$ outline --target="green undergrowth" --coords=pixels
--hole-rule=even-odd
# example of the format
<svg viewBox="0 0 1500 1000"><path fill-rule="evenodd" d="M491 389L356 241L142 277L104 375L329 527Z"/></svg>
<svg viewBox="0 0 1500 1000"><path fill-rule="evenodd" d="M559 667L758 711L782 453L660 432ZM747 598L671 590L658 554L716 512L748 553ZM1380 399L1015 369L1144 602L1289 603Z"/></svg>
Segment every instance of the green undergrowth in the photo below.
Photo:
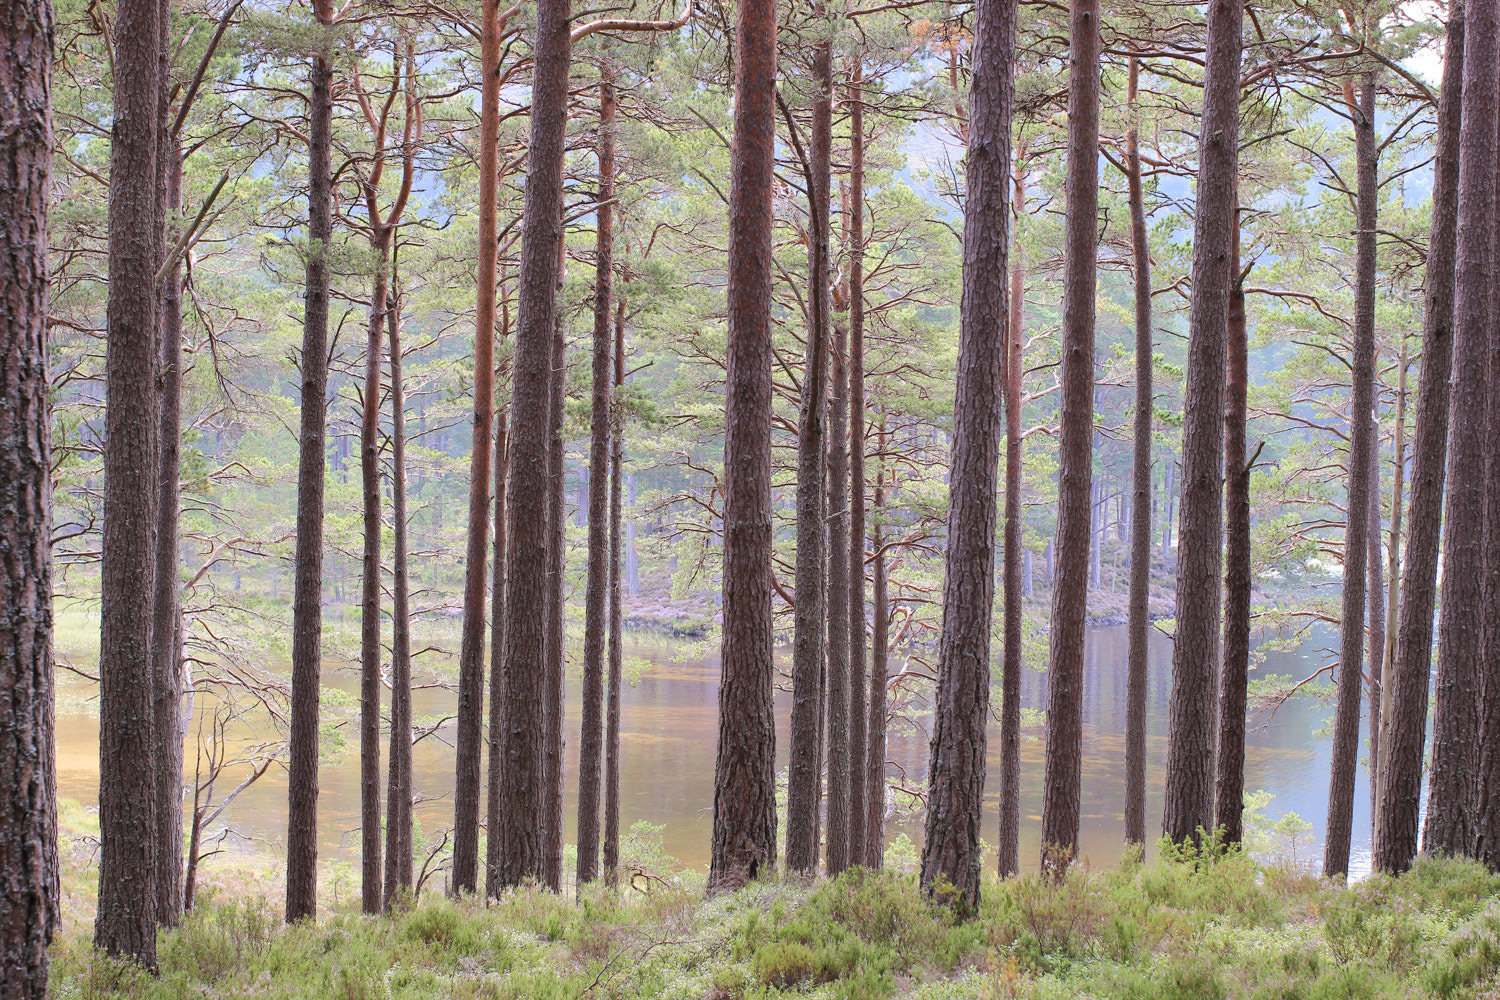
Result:
<svg viewBox="0 0 1500 1000"><path fill-rule="evenodd" d="M1028 877L986 885L976 917L963 923L923 901L914 876L901 872L851 872L831 881L775 880L709 900L691 879L615 891L590 886L578 900L521 890L490 906L474 900L454 902L429 893L391 917L366 917L341 906L295 928L281 925L278 900L253 893L212 892L180 927L160 936L160 976L148 975L95 955L79 922L54 947L54 995L60 999L236 997L361 1000L430 997L536 1000L603 998L758 1000L762 998L1106 998L1122 1000L1332 1000L1336 998L1488 998L1500 971L1500 879L1466 862L1423 860L1403 878L1374 877L1347 888L1284 866L1261 866L1239 852L1211 859L1169 851L1150 866L1131 859L1107 872L1075 868L1059 883Z"/></svg>

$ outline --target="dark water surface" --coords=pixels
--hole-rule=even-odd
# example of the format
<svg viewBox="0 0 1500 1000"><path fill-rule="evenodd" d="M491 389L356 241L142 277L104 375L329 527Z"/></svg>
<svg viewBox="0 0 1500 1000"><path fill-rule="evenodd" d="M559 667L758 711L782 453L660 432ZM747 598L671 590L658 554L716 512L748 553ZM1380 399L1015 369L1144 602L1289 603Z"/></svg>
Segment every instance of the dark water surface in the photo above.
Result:
<svg viewBox="0 0 1500 1000"><path fill-rule="evenodd" d="M640 819L666 827L661 835L665 852L687 865L707 868L717 724L718 657L655 635L627 635L627 656L650 661L636 684L622 693L622 831ZM1082 856L1097 867L1115 862L1122 853L1126 636L1122 626L1090 629L1085 666ZM1333 707L1315 698L1298 696L1272 714L1253 708L1247 751L1246 789L1274 795L1264 814L1272 819L1293 810L1313 827L1295 844L1298 858L1320 859L1331 747L1328 729ZM93 686L66 672L59 676L58 751L60 796L92 805L97 795L98 721L92 713ZM359 819L357 736L352 723L343 732L349 748L324 762L319 783L323 861L356 862ZM1171 661L1171 641L1152 632L1148 705L1148 838L1159 833L1167 742ZM452 824L453 769L450 724L445 731L416 745L414 757L417 820L429 834ZM235 801L222 820L235 830L279 847L285 835L286 774L278 766ZM926 681L913 679L902 687L917 705L891 723L888 776L908 788L923 789L928 756L927 720L919 709ZM1038 859L1044 730L1038 725L1025 730L1022 743L1022 864L1034 868ZM580 691L575 677L568 696L567 840L574 841ZM1361 743L1351 867L1356 875L1369 869L1369 797ZM1311 643L1298 652L1268 654L1257 673L1305 676L1327 659L1320 644ZM998 819L998 738L991 726L984 837L993 843ZM453 694L430 689L416 693L417 716L439 717L452 713ZM1022 703L1030 710L1045 707L1045 673L1026 671ZM784 768L790 698L783 690L777 697L778 755ZM888 824L889 834L920 838L921 820L903 809ZM352 694L358 685L351 671L327 671L327 682ZM236 738L257 742L273 734L241 730ZM190 727L187 769L191 778L195 727ZM890 802L909 808L911 797L895 792ZM220 792L239 781L231 774L220 783ZM903 661L892 656L893 674Z"/></svg>

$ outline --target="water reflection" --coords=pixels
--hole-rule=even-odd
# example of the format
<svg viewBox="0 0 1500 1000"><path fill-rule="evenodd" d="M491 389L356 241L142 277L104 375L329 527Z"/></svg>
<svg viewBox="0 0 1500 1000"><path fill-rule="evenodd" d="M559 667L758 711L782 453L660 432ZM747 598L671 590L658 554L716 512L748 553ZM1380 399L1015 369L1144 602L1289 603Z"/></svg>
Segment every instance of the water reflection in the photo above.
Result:
<svg viewBox="0 0 1500 1000"><path fill-rule="evenodd" d="M622 829L641 819L664 826L664 850L687 865L707 867L717 724L718 651L682 660L683 646L660 636L629 635L626 654L651 663L637 683L622 694ZM1085 661L1082 856L1095 866L1115 863L1122 851L1126 638L1124 628L1091 628ZM1332 744L1327 730L1332 706L1304 696L1283 704L1272 718L1254 710L1247 742L1246 789L1272 793L1268 817L1295 810L1314 827L1297 850L1301 857L1319 858ZM58 718L59 789L61 796L92 804L97 794L98 720L80 709L85 682L64 674ZM324 861L355 861L359 822L358 762L352 751L324 761L320 781L320 826ZM1148 837L1159 831L1169 710L1171 643L1165 636L1152 632L1148 702ZM441 732L415 747L416 820L426 832L442 829L452 822L453 753ZM241 796L223 817L237 832L279 844L285 833L285 774L277 768ZM889 776L916 790L925 786L928 732L921 703L891 722ZM1038 858L1044 733L1039 725L1022 735L1022 866L1034 867ZM1369 870L1369 793L1362 765L1356 791L1351 867L1356 875ZM576 678L569 686L566 834L573 840L579 686ZM1302 651L1268 653L1260 672L1306 676L1323 651L1310 645ZM998 737L992 724L984 832L993 841L998 820ZM416 693L416 714L441 717L452 712L452 694L429 690ZM1046 674L1028 670L1022 687L1024 707L1040 711L1045 705ZM784 768L790 699L784 690L777 697L779 763ZM907 815L890 823L889 831L920 838L921 820ZM330 673L329 683L353 692L356 678L343 671Z"/></svg>

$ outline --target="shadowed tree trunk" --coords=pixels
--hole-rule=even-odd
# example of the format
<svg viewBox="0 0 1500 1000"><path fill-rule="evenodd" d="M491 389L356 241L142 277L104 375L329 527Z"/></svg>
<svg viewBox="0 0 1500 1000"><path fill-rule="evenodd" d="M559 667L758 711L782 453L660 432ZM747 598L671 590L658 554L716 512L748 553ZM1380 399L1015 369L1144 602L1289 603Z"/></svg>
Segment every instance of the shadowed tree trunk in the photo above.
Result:
<svg viewBox="0 0 1500 1000"><path fill-rule="evenodd" d="M1372 852L1379 839L1381 792L1384 786L1385 751L1389 741L1397 643L1397 625L1399 609L1403 508L1406 456L1405 428L1410 360L1407 341L1404 335L1401 341L1396 410L1393 428L1393 482L1391 524L1387 544L1387 574L1390 581L1385 612L1386 627L1378 695L1378 706L1372 739L1371 756L1374 764L1371 786Z"/></svg>
<svg viewBox="0 0 1500 1000"><path fill-rule="evenodd" d="M1151 571L1151 508L1153 411L1154 407L1151 269L1139 142L1139 113L1137 105L1140 62L1131 58L1128 73L1129 116L1125 151L1131 236L1135 334L1135 379L1132 484L1133 496L1128 614L1125 812L1125 842L1145 844L1145 735L1148 679L1149 594Z"/></svg>
<svg viewBox="0 0 1500 1000"><path fill-rule="evenodd" d="M1379 783L1379 744L1383 703L1382 686L1383 655L1386 648L1386 593L1384 572L1382 567L1381 518L1379 391L1377 386L1373 398L1369 441L1370 453L1370 486L1367 533L1368 565L1367 613L1369 620L1368 716L1369 722L1367 767L1373 838L1373 820L1377 806Z"/></svg>
<svg viewBox="0 0 1500 1000"><path fill-rule="evenodd" d="M614 373L611 299L613 234L615 96L610 68L601 65L600 105L596 148L599 184L596 229L591 427L588 490L588 529L584 643L583 697L579 763L577 881L580 886L597 878L599 856L599 806L603 747L602 716L610 569L608 494L612 477L607 474L612 438L611 390Z"/></svg>
<svg viewBox="0 0 1500 1000"><path fill-rule="evenodd" d="M614 404L610 418L611 443L609 501L609 591L608 686L605 743L603 864L606 884L614 887L618 881L619 855L619 829L621 689L623 652L621 592L623 441L624 416L620 391L624 381L624 324L626 300L622 294L616 307L614 341Z"/></svg>
<svg viewBox="0 0 1500 1000"><path fill-rule="evenodd" d="M1000 772L1000 814L997 851L998 871L1002 878L1019 873L1020 783L1020 725L1022 662L1022 515L1021 504L1022 466L1023 343L1025 260L1017 226L1011 240L1009 316L1006 338L1005 416L1006 420L1003 631L1004 641L1000 726L1001 757ZM1025 212L1026 174L1018 165L1012 174L1015 219Z"/></svg>
<svg viewBox="0 0 1500 1000"><path fill-rule="evenodd" d="M825 494L828 433L829 267L831 103L829 46L816 46L813 56L814 96L806 166L808 189L808 322L798 432L795 591L793 658L793 700L790 739L786 864L791 871L812 872L817 867L822 741L820 714L823 708L821 687L825 650L825 601L831 610L833 594L824 591L828 566L825 511L832 489ZM847 796L836 806L832 734L830 730L829 819L831 832L837 807L841 831L847 832ZM840 870L845 867L843 847L837 849L829 836L830 872L837 852ZM843 759L847 771L847 709L840 720L845 739Z"/></svg>
<svg viewBox="0 0 1500 1000"><path fill-rule="evenodd" d="M109 272L106 351L105 472L101 584L99 825L101 846L95 947L156 968L156 870L158 855L155 708L151 638L160 430L156 379L159 366L156 270L159 262L163 220L157 170L162 123L159 34L162 12L157 0L126 0L117 6L109 201Z"/></svg>
<svg viewBox="0 0 1500 1000"><path fill-rule="evenodd" d="M1483 601L1485 482L1474 470L1485 467L1488 339L1494 320L1493 292L1495 269L1492 229L1495 211L1497 68L1500 64L1500 5L1492 0L1468 0L1465 20L1464 91L1461 128L1454 313L1455 326L1446 514L1443 535L1442 605L1440 610L1433 750L1423 850L1432 854L1467 853L1474 847L1473 793L1475 785L1474 751L1480 740L1482 617L1473 612Z"/></svg>
<svg viewBox="0 0 1500 1000"><path fill-rule="evenodd" d="M1239 844L1243 838L1243 808L1247 691L1249 665L1252 585L1250 518L1250 470L1247 447L1248 364L1245 302L1240 263L1238 219L1230 247L1231 282L1226 328L1226 403L1224 419L1225 515L1226 555L1224 590L1223 658L1219 699L1219 736L1216 761L1214 824L1227 844Z"/></svg>
<svg viewBox="0 0 1500 1000"><path fill-rule="evenodd" d="M1205 80L1191 274L1193 291L1190 306L1178 538L1177 625L1174 644L1164 834L1180 844L1213 824L1215 728L1215 678L1218 656L1222 524L1221 519L1226 320L1231 286L1231 247L1236 235L1239 102L1243 11L1241 0L1213 0L1208 4Z"/></svg>
<svg viewBox="0 0 1500 1000"><path fill-rule="evenodd" d="M292 650L292 713L289 756L286 921L292 922L313 916L317 897L317 816L322 616L321 610L327 378L328 372L329 246L332 235L332 186L331 163L333 97L331 55L325 51L315 54L311 70L309 153L309 252L306 266L297 524ZM314 0L314 14L325 31L333 21L330 0Z"/></svg>
<svg viewBox="0 0 1500 1000"><path fill-rule="evenodd" d="M1346 874L1352 834L1352 817L1363 684L1364 617L1369 571L1369 511L1373 455L1371 444L1375 350L1376 227L1378 223L1378 154L1374 132L1375 80L1366 75L1356 102L1353 89L1345 89L1354 124L1357 168L1355 312L1353 328L1346 532L1343 560L1340 652L1323 875L1330 877Z"/></svg>
<svg viewBox="0 0 1500 1000"><path fill-rule="evenodd" d="M867 853L865 864L872 869L883 867L885 843L885 767L887 736L887 712L886 689L888 669L889 613L882 527L877 519L872 539L874 554L872 570L872 627L866 764L869 770L867 801L868 818L866 823ZM884 502L883 465L877 467L874 501L878 519ZM877 452L884 455L886 438L883 414L877 435Z"/></svg>
<svg viewBox="0 0 1500 1000"><path fill-rule="evenodd" d="M402 372L400 284L393 278L387 313L389 344L389 373L392 416L392 468L391 481L393 537L392 570L392 601L393 635L391 671L391 720L387 791L385 878L383 905L388 910L413 888L411 643L410 632L408 536L406 496L405 421L405 396Z"/></svg>
<svg viewBox="0 0 1500 1000"><path fill-rule="evenodd" d="M508 468L508 411L502 407L496 414L493 460L493 504L491 608L491 674L487 746L490 755L486 777L486 829L492 833L488 838L485 863L486 893L489 898L499 898L501 887L496 874L500 859L501 842L492 832L499 829L502 800L502 780L503 760L501 752L506 713L502 698L500 659L504 649L506 622L505 589L507 529L506 524L506 479ZM508 305L502 302L501 337L508 336L510 323Z"/></svg>
<svg viewBox="0 0 1500 1000"><path fill-rule="evenodd" d="M1072 0L1070 7L1070 58L1063 298L1061 396L1057 517L1058 574L1053 593L1048 677L1047 729L1041 839L1043 868L1059 875L1077 852L1080 825L1083 673L1091 526L1092 464L1098 179L1097 165L1100 43L1097 0Z"/></svg>
<svg viewBox="0 0 1500 1000"><path fill-rule="evenodd" d="M1383 742L1382 784L1374 849L1374 866L1388 872L1405 872L1416 852L1426 726L1436 582L1443 507L1453 346L1455 241L1448 237L1458 231L1461 111L1465 71L1464 8L1460 1L1450 6L1438 116L1429 249L1426 268L1423 337L1412 461L1411 520L1400 587L1401 594L1389 712L1383 713L1388 736Z"/></svg>
<svg viewBox="0 0 1500 1000"><path fill-rule="evenodd" d="M967 915L978 905L981 879L980 845L990 673L989 654L993 605L995 526L1007 303L1011 121L1017 8L1014 0L979 0L976 6L971 78L963 244L963 281L939 659L929 771L929 792L921 875L921 889Z"/></svg>
<svg viewBox="0 0 1500 1000"><path fill-rule="evenodd" d="M835 876L856 862L852 847L854 801L851 787L859 772L854 763L851 703L853 692L849 669L847 617L850 567L847 513L848 475L846 428L847 407L846 330L840 325L834 326L828 452L828 631L827 654L828 692L828 769L826 867L828 876Z"/></svg>
<svg viewBox="0 0 1500 1000"><path fill-rule="evenodd" d="M485 579L488 554L493 420L494 335L497 256L499 80L503 23L499 0L484 0L481 36L481 63L482 73L479 166L479 220L474 359L473 415L458 692L454 837L451 887L455 894L476 891L478 875L478 842L484 682L486 592ZM538 114L546 103L543 99L533 109L532 128L535 133ZM528 177L527 208L531 200ZM541 411L533 419L545 419Z"/></svg>
<svg viewBox="0 0 1500 1000"><path fill-rule="evenodd" d="M770 485L772 236L775 152L776 24L774 0L749 0L736 8L734 133L731 160L727 306L728 328L724 481L723 615L719 717L709 888L712 893L739 888L775 863L775 754L771 601L771 490Z"/></svg>
<svg viewBox="0 0 1500 1000"><path fill-rule="evenodd" d="M180 263L171 263L161 285L158 318L160 359L159 464L152 636L152 662L157 740L157 920L161 926L177 926L183 909L182 766L183 728L182 701L185 681L182 661L183 625L181 620L179 567L182 328L182 273ZM164 129L158 166L163 170L164 213L176 216L181 209L182 155L171 129ZM163 260L176 233L164 228L161 249Z"/></svg>
<svg viewBox="0 0 1500 1000"><path fill-rule="evenodd" d="M565 342L561 315L556 314L550 370L548 471L545 620L544 647L544 746L543 766L544 836L546 860L546 884L555 892L561 891L563 806L562 797L564 755L563 720L565 689L564 667L566 644L564 628L563 583L566 541L563 425L566 382Z"/></svg>
<svg viewBox="0 0 1500 1000"><path fill-rule="evenodd" d="M571 48L569 0L541 0L537 8L532 114L519 279L518 319L509 439L510 473L507 484L506 620L501 699L507 713L502 742L502 788L497 845L496 886L512 886L527 878L545 880L548 866L546 768L544 738L545 690L537 681L545 675L546 574L537 570L547 565L547 497L553 338L557 331L556 289L561 270L562 231L561 198Z"/></svg>
<svg viewBox="0 0 1500 1000"><path fill-rule="evenodd" d="M49 0L22 0L0 9L0 152L0 463L5 470L5 502L0 512L0 690L0 786L4 797L0 815L0 869L6 873L6 891L0 895L0 996L6 1000L44 1000L48 995L48 947L58 920L58 866L53 708L50 415L47 403L46 326L49 305L47 220L53 139L50 102L54 20Z"/></svg>
<svg viewBox="0 0 1500 1000"><path fill-rule="evenodd" d="M868 749L868 704L866 658L865 551L866 535L865 492L865 425L863 259L863 163L864 149L861 69L857 61L851 72L846 103L849 113L850 143L850 170L846 216L847 287L849 328L848 375L849 416L848 603L846 622L849 646L851 779L850 810L850 863L869 865L869 798L877 792L869 778Z"/></svg>
<svg viewBox="0 0 1500 1000"><path fill-rule="evenodd" d="M379 424L383 335L387 317L387 265L389 254L389 231L373 223L372 248L378 261L368 317L360 442L363 519L363 557L362 561L360 711L361 867L362 908L365 913L380 913L382 890L380 783L381 665L382 648L380 622L382 517L380 501Z"/></svg>

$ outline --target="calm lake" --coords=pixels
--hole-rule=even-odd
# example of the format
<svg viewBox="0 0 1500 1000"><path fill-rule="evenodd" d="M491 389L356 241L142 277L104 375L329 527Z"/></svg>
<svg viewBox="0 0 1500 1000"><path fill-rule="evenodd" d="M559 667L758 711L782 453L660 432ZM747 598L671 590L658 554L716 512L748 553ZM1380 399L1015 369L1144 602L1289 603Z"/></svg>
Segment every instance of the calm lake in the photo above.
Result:
<svg viewBox="0 0 1500 1000"><path fill-rule="evenodd" d="M707 868L717 724L718 654L683 656L694 649L658 635L627 634L627 655L650 661L637 683L622 694L622 831L640 819L661 825L664 850L685 865ZM1126 634L1123 627L1091 628L1085 670L1082 856L1095 866L1111 865L1120 857L1123 810ZM1264 815L1273 818L1294 810L1313 827L1295 843L1297 858L1320 859L1331 747L1328 729L1333 707L1315 698L1298 696L1270 715L1253 707L1248 738L1246 789L1273 795ZM59 795L91 805L97 796L98 721L90 712L94 686L70 673L60 672L57 740ZM356 861L359 814L357 756L348 751L322 766L320 805L323 861ZM1159 831L1168 729L1171 643L1153 630L1148 708L1148 837ZM429 833L452 824L453 752L442 738L420 741L414 756L418 823ZM276 767L232 804L222 820L240 834L279 846L285 833L285 773ZM1044 732L1039 724L1022 734L1022 864L1034 869L1038 858ZM926 722L897 718L891 724L888 773L910 788L924 788L928 753ZM1363 739L1355 805L1352 875L1369 871L1369 802ZM1257 673L1305 676L1328 659L1322 643L1310 642L1300 652L1267 654ZM575 677L568 692L567 836L573 841L579 687ZM985 838L993 842L998 820L998 738L992 724ZM451 714L454 696L444 690L417 692L416 712L436 716ZM903 810L888 826L889 834L920 837L921 821L908 813L909 796L893 796ZM1045 707L1045 674L1027 671L1022 703L1031 710ZM784 767L790 694L778 694L778 754ZM352 693L357 688L352 671L329 671L328 683ZM193 745L190 735L187 769L191 778ZM928 682L918 680L908 690L920 691ZM893 674L902 661L892 656Z"/></svg>

